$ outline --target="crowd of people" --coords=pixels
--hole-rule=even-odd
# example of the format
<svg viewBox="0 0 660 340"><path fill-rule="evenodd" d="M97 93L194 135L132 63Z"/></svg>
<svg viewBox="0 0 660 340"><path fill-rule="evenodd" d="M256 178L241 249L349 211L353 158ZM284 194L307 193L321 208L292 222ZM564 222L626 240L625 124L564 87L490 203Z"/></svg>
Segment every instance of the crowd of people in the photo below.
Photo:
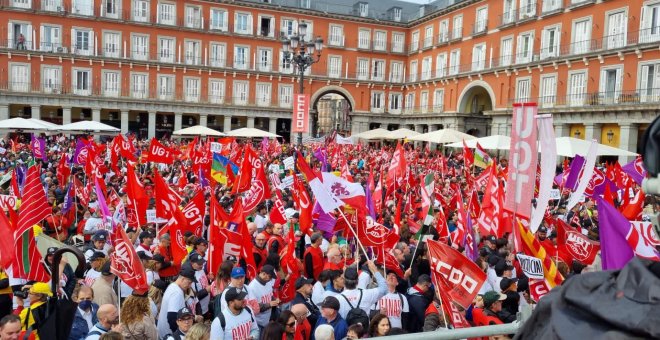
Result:
<svg viewBox="0 0 660 340"><path fill-rule="evenodd" d="M371 192L370 182L383 187L372 200L377 206L376 222L399 236L392 249L363 249L343 211L335 211L330 229L317 211L311 224L301 217L300 187L281 185L297 169L290 170L285 159L296 155L294 145L281 145L273 141L231 140L228 158L238 165L248 147L255 151L269 175L271 195L243 215L247 233L242 240L251 243L251 253L233 252L226 243L210 242L210 228L217 227L210 214L214 200L229 214L243 194L228 183L219 183L196 170L190 148L209 148L209 142L195 139L194 143L160 140L169 149L179 151L172 165L145 161L151 141L125 137L135 150L136 162L103 155L96 183L91 180L85 164L70 163L80 138L47 135L43 159L34 158L28 135L13 135L0 142L5 151L0 161L0 194L19 198L28 167L40 167L40 177L51 214L32 228L35 235L43 234L61 245L77 246L85 256L84 274L81 278L64 258L56 267L52 266L58 246L47 247L40 263L49 272L60 270L56 291L51 290L51 282L40 282L18 277L12 266L0 267L0 339L52 339L51 335L39 331L48 319L46 305L53 300L75 301L69 339L267 339L354 339L458 328L446 311L456 308L470 326L512 323L521 309L535 306L539 299L530 290L530 283L517 258L511 231L487 234L477 227L478 212L472 211L473 199L479 207L489 189L477 180L482 173L494 172L500 185L506 184L507 160L492 163L488 169L465 165L464 153L407 143L403 147L407 160L406 179L392 188L386 188L386 174L397 145L341 145L331 142L297 148L313 169L333 172ZM150 210L157 205L156 175L160 175L181 198L179 209L190 203L200 191L204 192L205 209L186 218L201 218L202 230L182 234L162 231L166 223L151 221L134 225L128 213L130 204L128 166L133 168L149 199ZM564 280L588 270L599 270L598 261L588 264L558 255L556 219L564 222L573 230L597 242L599 238L598 211L589 197L566 212L567 190L547 208L548 214L534 236L556 265ZM440 298L434 277L427 239L449 244L473 261L487 276L470 306L463 306ZM119 250L112 243L112 227L124 229L142 265L148 288L138 290L119 279L110 257ZM430 198L435 221L429 223L423 210L424 175L432 172L435 189ZM452 238L461 225L460 204L466 207L472 227L473 244ZM272 211L280 199L286 222L271 222ZM210 262L209 253L213 249L225 249L221 263ZM173 251L176 242L185 242L186 253L180 261ZM109 155L113 141L95 142ZM395 265L386 265L379 252L395 258ZM71 195L69 188L77 182L81 183ZM73 207L67 205L68 196L73 196ZM633 193L640 190L637 184L631 183ZM10 225L17 216L9 211Z"/></svg>

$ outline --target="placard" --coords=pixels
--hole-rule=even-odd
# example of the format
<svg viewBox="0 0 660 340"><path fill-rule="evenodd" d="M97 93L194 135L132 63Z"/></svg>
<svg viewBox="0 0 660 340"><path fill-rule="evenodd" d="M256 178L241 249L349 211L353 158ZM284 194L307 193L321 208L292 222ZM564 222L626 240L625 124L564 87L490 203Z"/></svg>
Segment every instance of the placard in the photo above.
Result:
<svg viewBox="0 0 660 340"><path fill-rule="evenodd" d="M294 170L294 159L291 155L290 157L286 158L283 161L285 171L286 170Z"/></svg>
<svg viewBox="0 0 660 340"><path fill-rule="evenodd" d="M156 214L156 210L154 209L149 209L147 210L146 211L146 217L147 223L154 223L158 224L162 223L166 223L169 221L168 220L161 218L157 217Z"/></svg>
<svg viewBox="0 0 660 340"><path fill-rule="evenodd" d="M271 174L272 173L278 174L282 172L280 167L279 164L270 164L268 168L268 170Z"/></svg>
<svg viewBox="0 0 660 340"><path fill-rule="evenodd" d="M561 198L560 191L559 189L551 189L550 194L550 200L559 200Z"/></svg>
<svg viewBox="0 0 660 340"><path fill-rule="evenodd" d="M216 153L221 153L222 149L222 144L217 142L211 142L210 145L210 151Z"/></svg>
<svg viewBox="0 0 660 340"><path fill-rule="evenodd" d="M531 279L535 279L544 280L544 272L543 265L540 259L534 257L521 254L517 254L518 261L520 262L520 266L522 270L527 277Z"/></svg>
<svg viewBox="0 0 660 340"><path fill-rule="evenodd" d="M293 185L294 179L292 175L288 175L290 176L286 176L281 182L281 184L280 188L283 189L290 187Z"/></svg>

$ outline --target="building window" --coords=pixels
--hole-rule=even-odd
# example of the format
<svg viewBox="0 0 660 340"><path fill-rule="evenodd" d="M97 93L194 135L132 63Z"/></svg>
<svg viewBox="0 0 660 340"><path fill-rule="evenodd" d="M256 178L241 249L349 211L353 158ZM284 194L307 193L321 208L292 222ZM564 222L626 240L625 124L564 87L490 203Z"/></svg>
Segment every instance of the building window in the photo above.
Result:
<svg viewBox="0 0 660 340"><path fill-rule="evenodd" d="M201 8L197 6L186 6L185 11L186 9L186 27L191 28L202 28Z"/></svg>
<svg viewBox="0 0 660 340"><path fill-rule="evenodd" d="M148 60L148 56L149 38L148 36L140 35L132 35L132 55L133 59L143 61Z"/></svg>
<svg viewBox="0 0 660 340"><path fill-rule="evenodd" d="M234 49L234 68L242 70L244 70L248 69L249 61L249 47L243 46L235 46Z"/></svg>
<svg viewBox="0 0 660 340"><path fill-rule="evenodd" d="M556 101L556 93L557 89L556 87L557 81L557 77L554 75L542 75L541 78L541 83L539 96L540 98L540 106L544 108L548 108L553 107Z"/></svg>
<svg viewBox="0 0 660 340"><path fill-rule="evenodd" d="M226 55L226 45L218 43L210 43L210 53L209 58L210 66L215 67L225 67Z"/></svg>
<svg viewBox="0 0 660 340"><path fill-rule="evenodd" d="M33 41L32 36L33 29L31 24L27 24L15 22L9 22L8 25L8 38L7 47L13 49L13 48L23 50L32 50L32 45Z"/></svg>
<svg viewBox="0 0 660 340"><path fill-rule="evenodd" d="M600 93L601 91L600 99L605 102L602 104L613 104L618 103L619 99L621 95L622 77L623 67L609 67L608 68L602 69L600 79Z"/></svg>
<svg viewBox="0 0 660 340"><path fill-rule="evenodd" d="M293 86L289 85L279 85L279 103L280 107L285 108L292 108L292 106Z"/></svg>
<svg viewBox="0 0 660 340"><path fill-rule="evenodd" d="M372 91L371 94L371 112L374 113L380 113L384 112L384 93L379 91Z"/></svg>
<svg viewBox="0 0 660 340"><path fill-rule="evenodd" d="M396 22L400 22L402 18L402 9L397 7L395 8L393 8L393 20Z"/></svg>
<svg viewBox="0 0 660 340"><path fill-rule="evenodd" d="M61 31L60 27L46 25L42 25L40 35L41 40L40 43L40 47L41 51L50 52L62 52L61 35Z"/></svg>
<svg viewBox="0 0 660 340"><path fill-rule="evenodd" d="M606 23L607 27L607 36L605 40L606 46L603 47L606 49L611 49L624 47L626 45L627 27L627 13L625 10L614 13L611 13L607 15Z"/></svg>
<svg viewBox="0 0 660 340"><path fill-rule="evenodd" d="M450 59L449 64L450 62L449 69L449 75L455 75L459 73L460 59L460 49L455 49L450 52Z"/></svg>
<svg viewBox="0 0 660 340"><path fill-rule="evenodd" d="M201 41L185 41L185 63L188 65L201 65Z"/></svg>
<svg viewBox="0 0 660 340"><path fill-rule="evenodd" d="M419 48L419 31L414 31L411 36L411 40L410 51L417 51Z"/></svg>
<svg viewBox="0 0 660 340"><path fill-rule="evenodd" d="M386 51L387 39L387 32L385 31L375 31L374 36L374 50L381 51Z"/></svg>
<svg viewBox="0 0 660 340"><path fill-rule="evenodd" d="M588 19L582 19L573 23L572 46L571 50L572 54L578 54L589 53L591 45L591 20L587 18Z"/></svg>
<svg viewBox="0 0 660 340"><path fill-rule="evenodd" d="M372 60L372 80L377 81L384 81L385 65L385 61L383 60Z"/></svg>
<svg viewBox="0 0 660 340"><path fill-rule="evenodd" d="M94 1L92 0L73 0L72 3L71 12L72 14L90 16L94 15Z"/></svg>
<svg viewBox="0 0 660 340"><path fill-rule="evenodd" d="M293 19L282 19L281 22L282 23L281 28L281 34L282 34L288 38L296 34L297 30L297 21Z"/></svg>
<svg viewBox="0 0 660 340"><path fill-rule="evenodd" d="M660 41L660 2L645 4L642 9L642 15L640 37L640 43L646 43Z"/></svg>
<svg viewBox="0 0 660 340"><path fill-rule="evenodd" d="M390 93L388 102L389 102L388 108L388 112L390 113L397 114L401 113L402 101L402 95L399 93Z"/></svg>
<svg viewBox="0 0 660 340"><path fill-rule="evenodd" d="M91 95L91 70L86 70L74 69L72 73L72 79L73 93L76 95L87 96Z"/></svg>
<svg viewBox="0 0 660 340"><path fill-rule="evenodd" d="M585 104L586 94L586 71L580 71L578 72L574 72L569 74L568 88L568 104L571 106L581 106Z"/></svg>
<svg viewBox="0 0 660 340"><path fill-rule="evenodd" d="M513 39L512 37L509 37L502 39L500 46L500 65L498 66L508 66L512 64L513 58Z"/></svg>
<svg viewBox="0 0 660 340"><path fill-rule="evenodd" d="M133 0L132 19L137 22L149 22L149 1L145 0Z"/></svg>
<svg viewBox="0 0 660 340"><path fill-rule="evenodd" d="M416 82L418 78L418 62L415 60L410 62L409 78L408 81L411 82Z"/></svg>
<svg viewBox="0 0 660 340"><path fill-rule="evenodd" d="M311 7L311 0L300 0L300 7L306 9L310 9Z"/></svg>
<svg viewBox="0 0 660 340"><path fill-rule="evenodd" d="M405 113L412 113L414 112L415 98L415 93L413 92L406 94L405 103L404 102L405 107Z"/></svg>
<svg viewBox="0 0 660 340"><path fill-rule="evenodd" d="M427 80L431 78L432 57L427 57L422 60L422 65L421 80Z"/></svg>
<svg viewBox="0 0 660 340"><path fill-rule="evenodd" d="M107 18L118 19L122 16L120 16L121 8L121 1L119 0L102 0L102 6L101 8L103 13L101 14Z"/></svg>
<svg viewBox="0 0 660 340"><path fill-rule="evenodd" d="M424 48L427 48L432 46L433 42L433 31L434 27L431 25L432 26L428 26L425 28L424 45L423 43Z"/></svg>
<svg viewBox="0 0 660 340"><path fill-rule="evenodd" d="M434 112L438 113L444 111L444 89L438 89L434 91L433 113Z"/></svg>
<svg viewBox="0 0 660 340"><path fill-rule="evenodd" d="M174 50L175 42L174 38L160 38L159 41L160 48L159 57L160 62L170 63L174 63L175 59L174 58Z"/></svg>
<svg viewBox="0 0 660 340"><path fill-rule="evenodd" d="M131 79L131 95L133 98L142 99L148 98L148 76L145 74L132 74Z"/></svg>
<svg viewBox="0 0 660 340"><path fill-rule="evenodd" d="M484 7L477 9L475 27L475 29L474 33L480 33L485 32L487 28L488 18L488 7Z"/></svg>
<svg viewBox="0 0 660 340"><path fill-rule="evenodd" d="M257 83L256 87L257 95L257 106L270 106L271 102L271 84L267 83Z"/></svg>
<svg viewBox="0 0 660 340"><path fill-rule="evenodd" d="M210 79L209 82L209 101L214 104L223 104L225 95L225 80Z"/></svg>
<svg viewBox="0 0 660 340"><path fill-rule="evenodd" d="M562 0L543 0L542 9L542 13L547 13L552 12L558 10L562 8Z"/></svg>
<svg viewBox="0 0 660 340"><path fill-rule="evenodd" d="M210 29L213 30L223 31L224 32L228 31L228 12L223 9L210 9Z"/></svg>
<svg viewBox="0 0 660 340"><path fill-rule="evenodd" d="M273 17L267 16L262 16L260 15L258 19L259 19L258 24L258 34L263 37L274 37L274 26L275 20Z"/></svg>
<svg viewBox="0 0 660 340"><path fill-rule="evenodd" d="M390 75L389 80L390 82L399 83L403 82L403 63L401 62L396 62L392 61L391 64Z"/></svg>
<svg viewBox="0 0 660 340"><path fill-rule="evenodd" d="M358 48L363 49L369 49L370 47L371 39L370 34L370 30L364 29L360 29L358 33Z"/></svg>
<svg viewBox="0 0 660 340"><path fill-rule="evenodd" d="M444 43L448 41L449 39L449 23L448 19L443 19L445 20L440 21L439 34L438 39L438 43Z"/></svg>
<svg viewBox="0 0 660 340"><path fill-rule="evenodd" d="M359 4L358 2L359 12L359 16L363 17L367 17L368 15L368 3L366 3L360 2Z"/></svg>
<svg viewBox="0 0 660 340"><path fill-rule="evenodd" d="M523 102L528 102L530 101L531 85L531 79L529 78L524 78L522 79L517 79L516 88L516 102L520 103Z"/></svg>
<svg viewBox="0 0 660 340"><path fill-rule="evenodd" d="M176 5L171 3L159 3L157 8L158 12L158 23L165 25L176 25Z"/></svg>
<svg viewBox="0 0 660 340"><path fill-rule="evenodd" d="M280 73L287 74L292 74L293 72L293 68L291 62L284 59L284 53L281 49L279 55L279 69Z"/></svg>
<svg viewBox="0 0 660 340"><path fill-rule="evenodd" d="M342 61L341 56L329 56L329 67L328 76L332 78L337 78L341 77L342 63Z"/></svg>
<svg viewBox="0 0 660 340"><path fill-rule="evenodd" d="M649 64L640 65L641 70L640 75L639 91L640 93L640 101L645 102L656 102L660 101L660 63L651 63Z"/></svg>
<svg viewBox="0 0 660 340"><path fill-rule="evenodd" d="M158 87L159 99L164 100L174 100L174 80L175 80L174 76L169 76L161 75L158 79Z"/></svg>
<svg viewBox="0 0 660 340"><path fill-rule="evenodd" d="M344 40L343 27L341 26L334 25L330 25L329 35L329 39L328 44L334 46L340 46L340 47L344 46Z"/></svg>
<svg viewBox="0 0 660 340"><path fill-rule="evenodd" d="M233 103L236 105L247 105L249 93L249 83L242 81L235 81L233 85Z"/></svg>
<svg viewBox="0 0 660 340"><path fill-rule="evenodd" d="M397 53L404 53L405 36L403 33L395 32L393 33L392 34L392 52Z"/></svg>
<svg viewBox="0 0 660 340"><path fill-rule="evenodd" d="M484 70L485 66L486 52L486 45L485 43L481 43L473 46L472 63L472 71L479 71Z"/></svg>
<svg viewBox="0 0 660 340"><path fill-rule="evenodd" d="M240 34L245 34L252 35L252 15L248 13L235 13L235 23L234 32Z"/></svg>
<svg viewBox="0 0 660 340"><path fill-rule="evenodd" d="M542 60L559 56L559 46L560 30L559 26L555 26L546 28L542 31L541 44L541 48L540 59Z"/></svg>
<svg viewBox="0 0 660 340"><path fill-rule="evenodd" d="M441 53L436 56L436 72L435 77L438 78L445 77L447 74L447 53L445 52L446 53Z"/></svg>
<svg viewBox="0 0 660 340"><path fill-rule="evenodd" d="M63 11L63 7L62 0L46 0L44 3L42 0L42 9L46 11L55 12L61 12Z"/></svg>
<svg viewBox="0 0 660 340"><path fill-rule="evenodd" d="M458 39L462 38L463 23L463 19L462 15L460 15L453 18L453 20L452 39Z"/></svg>
<svg viewBox="0 0 660 340"><path fill-rule="evenodd" d="M46 93L61 93L61 71L60 67L50 66L44 66L42 69L42 90Z"/></svg>
<svg viewBox="0 0 660 340"><path fill-rule="evenodd" d="M272 50L263 48L259 48L258 50L257 57L258 67L259 71L268 72L270 72L272 68Z"/></svg>
<svg viewBox="0 0 660 340"><path fill-rule="evenodd" d="M120 33L114 32L103 32L103 54L105 57L116 58L120 58L120 43L121 39L120 37Z"/></svg>
<svg viewBox="0 0 660 340"><path fill-rule="evenodd" d="M422 91L420 94L420 109L421 113L427 113L428 111L428 91Z"/></svg>
<svg viewBox="0 0 660 340"><path fill-rule="evenodd" d="M532 61L533 44L534 36L534 32L528 32L522 34L518 36L516 63L519 64L524 63L528 63Z"/></svg>
<svg viewBox="0 0 660 340"><path fill-rule="evenodd" d="M93 38L94 34L92 30L78 29L72 29L73 44L72 49L75 54L88 56L93 55L93 44L94 40Z"/></svg>
<svg viewBox="0 0 660 340"><path fill-rule="evenodd" d="M502 18L502 25L512 24L515 20L516 15L515 12L516 4L517 0L504 0L504 10Z"/></svg>
<svg viewBox="0 0 660 340"><path fill-rule="evenodd" d="M200 98L200 78L185 78L185 101L192 102L199 102Z"/></svg>
<svg viewBox="0 0 660 340"><path fill-rule="evenodd" d="M357 64L357 79L360 80L367 80L369 76L369 59L359 58L358 57Z"/></svg>
<svg viewBox="0 0 660 340"><path fill-rule="evenodd" d="M522 20L534 17L536 16L536 0L521 0L520 2L519 19Z"/></svg>
<svg viewBox="0 0 660 340"><path fill-rule="evenodd" d="M11 70L11 90L17 92L28 92L31 90L30 81L31 80L30 73L30 69L29 65L25 64L12 64L10 68Z"/></svg>
<svg viewBox="0 0 660 340"><path fill-rule="evenodd" d="M120 91L120 73L113 71L109 71L103 70L103 77L102 92L103 96L110 97L119 97Z"/></svg>

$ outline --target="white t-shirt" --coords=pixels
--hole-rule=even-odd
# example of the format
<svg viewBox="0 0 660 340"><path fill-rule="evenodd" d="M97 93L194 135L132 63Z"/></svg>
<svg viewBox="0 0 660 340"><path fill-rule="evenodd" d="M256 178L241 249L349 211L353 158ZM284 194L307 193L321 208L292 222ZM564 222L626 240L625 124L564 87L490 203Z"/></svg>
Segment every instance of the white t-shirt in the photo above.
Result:
<svg viewBox="0 0 660 340"><path fill-rule="evenodd" d="M239 315L235 315L228 310L224 310L223 313L225 320L225 328L222 330L220 319L215 317L211 325L210 339L219 340L219 339L236 340L247 340L252 334L257 340L259 331L258 324L252 320L255 320L254 315L246 309L243 309Z"/></svg>
<svg viewBox="0 0 660 340"><path fill-rule="evenodd" d="M94 282L101 276L101 272L96 270L92 268L91 268L86 272L84 280L84 285L91 287Z"/></svg>
<svg viewBox="0 0 660 340"><path fill-rule="evenodd" d="M356 289L350 290L346 289L340 294L338 294L343 296L336 296L340 303L339 314L345 319L351 308L346 300L348 300L353 307L357 309L359 301L359 308L365 311L366 314L369 315L369 311L376 302L387 293L387 284L381 273L378 272L374 275L378 283L378 287L370 289ZM362 298L360 302L360 291L362 291Z"/></svg>
<svg viewBox="0 0 660 340"><path fill-rule="evenodd" d="M91 217L86 221L84 229L84 234L93 234L97 231L103 229L103 222L101 218L95 217Z"/></svg>
<svg viewBox="0 0 660 340"><path fill-rule="evenodd" d="M152 257L153 257L153 254L150 249L146 248L141 244L138 244L136 248L136 253L141 251L145 253L147 256Z"/></svg>
<svg viewBox="0 0 660 340"><path fill-rule="evenodd" d="M320 281L317 281L313 286L312 294L311 299L313 303L318 304L322 302L324 298L325 287L323 285Z"/></svg>
<svg viewBox="0 0 660 340"><path fill-rule="evenodd" d="M89 263L92 255L95 253L93 252L100 252L104 253L107 258L108 254L109 247L105 247L101 250L95 248L91 248L85 251L84 255L85 257L86 262Z"/></svg>
<svg viewBox="0 0 660 340"><path fill-rule="evenodd" d="M197 292L200 291L205 290L208 285L209 285L209 281L207 276L204 270L195 271L195 275L197 282L192 284L193 291ZM210 298L210 294L198 301L201 308L202 314L205 314L209 309Z"/></svg>
<svg viewBox="0 0 660 340"><path fill-rule="evenodd" d="M249 290L245 284L241 290L247 293L247 295L245 299L245 305L251 309L253 313L257 312L257 314L259 310L257 301L251 294ZM228 288L232 287L234 286L228 285L222 293L220 297L221 299L221 309L222 311L226 311L228 307L227 304L225 297L226 291L227 293Z"/></svg>
<svg viewBox="0 0 660 340"><path fill-rule="evenodd" d="M155 280L159 280L160 278L158 272L151 270L146 270L147 284L151 286L151 285Z"/></svg>
<svg viewBox="0 0 660 340"><path fill-rule="evenodd" d="M386 315L390 321L391 327L401 328L402 324L401 317L404 312L409 312L409 305L407 299L404 295L399 293L395 291L396 292L389 292L378 301L373 309L379 311L382 309L386 309Z"/></svg>
<svg viewBox="0 0 660 340"><path fill-rule="evenodd" d="M167 318L167 314L170 312L177 312L185 306L184 291L175 283L171 283L166 290L162 298L161 309L158 318L157 326L160 339L173 332L170 328Z"/></svg>
<svg viewBox="0 0 660 340"><path fill-rule="evenodd" d="M274 278L264 285L262 285L257 279L253 279L248 286L248 290L251 296L256 299L258 303L263 304L267 304L271 302L273 295ZM256 321L259 326L264 327L268 324L271 316L271 308L269 308L264 311L260 311L260 313L256 315Z"/></svg>

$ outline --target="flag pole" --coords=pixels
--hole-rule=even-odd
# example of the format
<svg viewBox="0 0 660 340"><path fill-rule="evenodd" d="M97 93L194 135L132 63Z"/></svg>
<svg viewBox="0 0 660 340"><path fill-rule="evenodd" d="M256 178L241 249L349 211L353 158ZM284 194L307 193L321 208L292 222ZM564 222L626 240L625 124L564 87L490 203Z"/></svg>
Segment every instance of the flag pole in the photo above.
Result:
<svg viewBox="0 0 660 340"><path fill-rule="evenodd" d="M357 236L358 235L355 230L350 223L344 213L341 209L337 209L342 217L349 227L355 236L355 240L356 239L359 246L364 253L367 258L368 258L367 253L364 247Z"/></svg>

